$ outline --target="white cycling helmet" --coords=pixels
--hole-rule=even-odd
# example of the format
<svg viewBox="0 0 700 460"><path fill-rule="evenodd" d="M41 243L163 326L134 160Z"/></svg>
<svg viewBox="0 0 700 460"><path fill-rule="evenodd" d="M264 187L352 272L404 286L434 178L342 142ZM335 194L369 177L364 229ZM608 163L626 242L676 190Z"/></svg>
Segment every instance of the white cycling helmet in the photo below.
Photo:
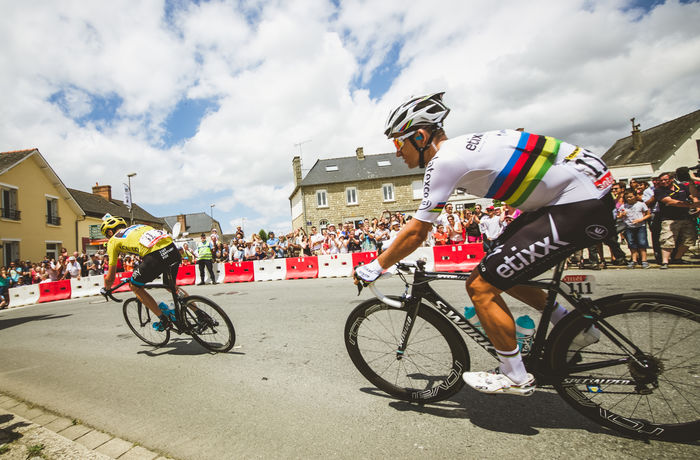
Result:
<svg viewBox="0 0 700 460"><path fill-rule="evenodd" d="M443 91L429 95L412 99L402 104L391 113L385 125L385 135L390 138L413 131L422 127L442 127L442 122L450 112L450 109L446 107L442 101Z"/></svg>

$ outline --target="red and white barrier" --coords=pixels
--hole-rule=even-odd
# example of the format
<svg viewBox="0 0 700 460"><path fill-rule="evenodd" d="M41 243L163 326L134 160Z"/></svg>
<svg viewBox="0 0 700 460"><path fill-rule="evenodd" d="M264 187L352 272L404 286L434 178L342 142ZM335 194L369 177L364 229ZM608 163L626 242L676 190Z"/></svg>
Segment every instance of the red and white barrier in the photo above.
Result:
<svg viewBox="0 0 700 460"><path fill-rule="evenodd" d="M347 254L325 255L318 256L318 278L337 277L344 277L351 276L353 268L352 254Z"/></svg>
<svg viewBox="0 0 700 460"><path fill-rule="evenodd" d="M63 280L59 281L38 284L40 296L38 302L40 303L58 300L63 300L71 297L71 287L70 280Z"/></svg>
<svg viewBox="0 0 700 460"><path fill-rule="evenodd" d="M215 277L218 283L222 283L321 278L350 276L354 266L370 262L377 257L376 251L359 253L290 258L215 264ZM78 280L74 279L16 287L9 290L10 307L29 305L42 302L97 295L104 282L104 277L99 275ZM485 255L480 243L430 247L421 247L403 260L426 259L426 271L466 272L473 270ZM178 286L195 284L198 276L198 265L180 266L176 282ZM132 276L132 272L117 273L115 284L119 283L123 278ZM121 287L117 292L129 291L128 284ZM206 280L210 278L205 270Z"/></svg>
<svg viewBox="0 0 700 460"><path fill-rule="evenodd" d="M12 307L28 305L38 303L40 295L39 284L33 284L10 288L9 291L9 306Z"/></svg>
<svg viewBox="0 0 700 460"><path fill-rule="evenodd" d="M104 278L100 274L95 276L90 276L79 279L74 278L70 279L71 293L70 298L77 298L98 295L102 287L104 287Z"/></svg>
<svg viewBox="0 0 700 460"><path fill-rule="evenodd" d="M319 278L319 257L313 256L306 257L287 258L285 259L286 265L286 272L285 279L304 279Z"/></svg>
<svg viewBox="0 0 700 460"><path fill-rule="evenodd" d="M223 283L247 282L251 282L255 280L254 273L255 273L253 261L244 261L242 262L224 263L224 272Z"/></svg>
<svg viewBox="0 0 700 460"><path fill-rule="evenodd" d="M260 281L283 280L286 276L286 264L285 259L270 259L268 260L261 260L253 261L254 271L254 277L255 281Z"/></svg>
<svg viewBox="0 0 700 460"><path fill-rule="evenodd" d="M468 244L456 245L436 246L432 248L434 255L434 270L445 272L468 272L474 269L479 263L484 256L483 247L481 243L466 243Z"/></svg>

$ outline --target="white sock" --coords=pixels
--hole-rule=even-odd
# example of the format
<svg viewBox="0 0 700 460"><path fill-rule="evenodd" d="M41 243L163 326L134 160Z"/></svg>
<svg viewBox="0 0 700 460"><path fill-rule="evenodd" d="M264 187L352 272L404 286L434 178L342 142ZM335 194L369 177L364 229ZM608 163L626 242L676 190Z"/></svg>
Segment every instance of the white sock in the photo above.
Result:
<svg viewBox="0 0 700 460"><path fill-rule="evenodd" d="M554 325L555 325L564 317L569 313L569 311L558 303L557 301L556 303L556 307L552 313L551 317L550 318L550 322Z"/></svg>
<svg viewBox="0 0 700 460"><path fill-rule="evenodd" d="M528 379L527 372L523 363L519 348L517 347L511 351L504 351L496 350L499 360L501 363L500 368L501 372L517 384L525 383Z"/></svg>

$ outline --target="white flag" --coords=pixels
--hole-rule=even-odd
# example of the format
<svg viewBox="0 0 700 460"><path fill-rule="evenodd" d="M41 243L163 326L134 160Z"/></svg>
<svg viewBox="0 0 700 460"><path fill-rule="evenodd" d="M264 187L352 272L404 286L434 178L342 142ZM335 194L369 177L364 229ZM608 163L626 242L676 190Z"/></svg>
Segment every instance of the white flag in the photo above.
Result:
<svg viewBox="0 0 700 460"><path fill-rule="evenodd" d="M130 211L131 210L132 204L131 196L131 192L129 187L127 184L123 184L124 186L124 193L125 195L124 202Z"/></svg>

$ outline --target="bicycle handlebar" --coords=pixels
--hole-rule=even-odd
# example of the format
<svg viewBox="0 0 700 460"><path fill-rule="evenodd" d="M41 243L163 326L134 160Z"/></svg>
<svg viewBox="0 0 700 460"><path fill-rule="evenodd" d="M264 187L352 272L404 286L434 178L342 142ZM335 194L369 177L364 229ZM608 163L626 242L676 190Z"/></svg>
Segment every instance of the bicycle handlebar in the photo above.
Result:
<svg viewBox="0 0 700 460"><path fill-rule="evenodd" d="M115 285L108 289L103 290L106 292L101 292L101 293L105 298L106 300L110 300L114 301L118 303L122 303L124 301L122 300L117 298L112 295L112 292L125 284L126 284L132 279L130 278L124 278L119 284Z"/></svg>
<svg viewBox="0 0 700 460"><path fill-rule="evenodd" d="M418 270L423 270L425 266L425 261L420 259L416 261L401 261L388 269L376 280L368 286L370 290L378 300L394 308L402 308L404 304L400 301L392 299L380 292L376 286L376 282L383 278L388 278L398 271L402 271L406 272L411 270L412 268Z"/></svg>

